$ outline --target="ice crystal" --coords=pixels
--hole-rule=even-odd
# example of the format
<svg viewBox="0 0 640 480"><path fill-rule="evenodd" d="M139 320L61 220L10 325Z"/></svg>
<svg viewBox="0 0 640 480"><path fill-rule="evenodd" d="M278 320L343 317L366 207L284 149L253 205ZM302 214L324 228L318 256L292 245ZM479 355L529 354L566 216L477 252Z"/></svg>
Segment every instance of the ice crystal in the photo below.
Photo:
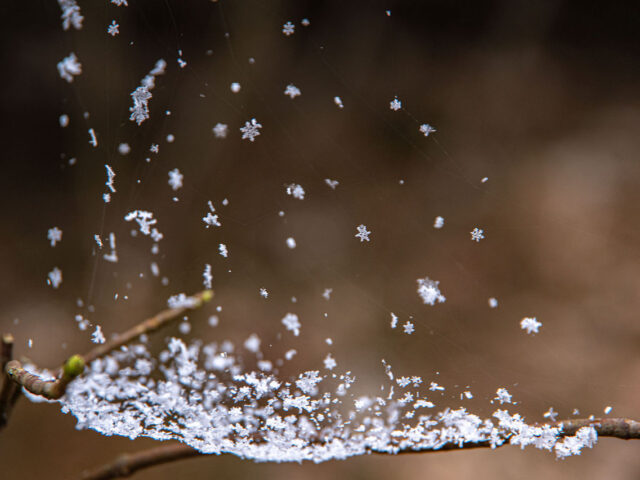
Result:
<svg viewBox="0 0 640 480"><path fill-rule="evenodd" d="M184 176L176 167L172 170L168 172L169 178L168 182L172 189L172 190L176 191L183 186L183 180Z"/></svg>
<svg viewBox="0 0 640 480"><path fill-rule="evenodd" d="M398 100L397 95L390 103L390 109L394 111L400 110L402 108L402 104L400 100Z"/></svg>
<svg viewBox="0 0 640 480"><path fill-rule="evenodd" d="M305 191L303 187L301 185L297 184L291 184L286 187L286 193L291 196L292 196L297 199L302 200L303 200L305 195Z"/></svg>
<svg viewBox="0 0 640 480"><path fill-rule="evenodd" d="M55 290L59 287L62 282L62 272L58 267L54 267L54 269L48 273L47 283L53 287Z"/></svg>
<svg viewBox="0 0 640 480"><path fill-rule="evenodd" d="M472 241L481 242L479 241L485 238L483 230L476 227L470 233Z"/></svg>
<svg viewBox="0 0 640 480"><path fill-rule="evenodd" d="M289 21L288 21L283 25L282 32L285 36L289 36L293 34L295 30L295 25Z"/></svg>
<svg viewBox="0 0 640 480"><path fill-rule="evenodd" d="M441 229L444 225L444 218L440 216L437 216L434 221L434 228L439 229Z"/></svg>
<svg viewBox="0 0 640 480"><path fill-rule="evenodd" d="M527 331L528 334L539 333L539 329L542 325L542 323L537 321L536 317L526 317L521 320L520 324L522 329Z"/></svg>
<svg viewBox="0 0 640 480"><path fill-rule="evenodd" d="M295 336L299 336L300 332L301 325L297 315L292 313L287 313L285 317L281 320L286 329L292 332Z"/></svg>
<svg viewBox="0 0 640 480"><path fill-rule="evenodd" d="M441 303L445 302L446 298L444 297L439 289L439 281L430 280L429 276L421 279L417 279L418 286L417 291L419 295L422 299L424 304L427 304L433 306L436 302Z"/></svg>
<svg viewBox="0 0 640 480"><path fill-rule="evenodd" d="M63 231L56 226L55 226L51 228L49 228L47 234L47 238L50 242L50 247L55 247L57 243L61 241Z"/></svg>
<svg viewBox="0 0 640 480"><path fill-rule="evenodd" d="M247 139L252 142L254 141L256 137L260 135L260 130L263 126L257 122L255 118L253 118L249 121L246 121L244 127L241 127L240 130L242 133L242 139Z"/></svg>
<svg viewBox="0 0 640 480"><path fill-rule="evenodd" d="M292 99L296 97L301 95L301 92L299 88L291 84L289 84L285 89L284 94L288 96Z"/></svg>
<svg viewBox="0 0 640 480"><path fill-rule="evenodd" d="M72 52L66 57L57 64L57 66L60 77L70 83L73 82L74 78L82 73L82 66L78 60L77 56Z"/></svg>
<svg viewBox="0 0 640 480"><path fill-rule="evenodd" d="M63 30L67 31L72 27L77 30L82 29L82 23L84 19L81 13L80 8L77 4L75 0L58 0L58 3L62 11L61 17Z"/></svg>
<svg viewBox="0 0 640 480"><path fill-rule="evenodd" d="M436 132L436 129L431 126L432 125L427 124L423 124L419 126L419 131L424 134L425 137L428 137L431 133Z"/></svg>
<svg viewBox="0 0 640 480"><path fill-rule="evenodd" d="M367 241L368 242L370 241L369 236L371 233L371 231L368 231L366 226L362 224L361 224L356 227L357 228L357 232L355 236L355 237L360 239L361 242Z"/></svg>
<svg viewBox="0 0 640 480"><path fill-rule="evenodd" d="M226 124L218 123L212 128L213 133L216 138L226 138L228 134L228 127Z"/></svg>
<svg viewBox="0 0 640 480"><path fill-rule="evenodd" d="M119 24L114 20L113 20L107 29L107 33L112 36L115 36L119 34Z"/></svg>

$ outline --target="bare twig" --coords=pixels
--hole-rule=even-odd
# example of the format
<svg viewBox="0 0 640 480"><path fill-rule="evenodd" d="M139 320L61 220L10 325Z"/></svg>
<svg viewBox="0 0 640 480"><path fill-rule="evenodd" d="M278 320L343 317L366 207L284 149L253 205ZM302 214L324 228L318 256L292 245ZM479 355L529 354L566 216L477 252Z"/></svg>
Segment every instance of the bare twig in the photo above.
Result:
<svg viewBox="0 0 640 480"><path fill-rule="evenodd" d="M213 290L205 290L190 297L192 301L190 306L186 306L175 308L169 308L146 320L123 333L119 334L111 340L103 344L98 346L84 355L85 364L89 364L94 360L102 357L114 350L133 341L142 334L148 334L162 327L186 311L198 308L213 298Z"/></svg>
<svg viewBox="0 0 640 480"><path fill-rule="evenodd" d="M117 457L114 461L95 470L91 471L85 471L81 476L81 480L106 480L116 478L128 477L138 470L186 458L203 455L199 452L188 446L183 444L172 444L172 445L156 447L151 449L131 454L124 454Z"/></svg>
<svg viewBox="0 0 640 480"><path fill-rule="evenodd" d="M205 290L190 297L190 303L186 306L167 309L146 320L123 333L118 335L110 341L98 346L83 355L74 355L68 359L62 367L56 371L56 380L44 380L40 377L26 371L20 362L16 360L9 361L4 367L6 374L16 383L35 395L39 395L49 399L56 399L64 395L67 385L75 378L83 372L86 365L116 349L131 342L141 335L150 333L157 330L188 310L198 308L213 297L213 290Z"/></svg>
<svg viewBox="0 0 640 480"><path fill-rule="evenodd" d="M136 453L121 455L112 462L92 471L86 471L81 475L81 480L107 480L117 478L127 477L139 470L162 464L196 456L201 456L205 455L184 444L174 444L166 446L162 446ZM553 427L562 427L559 437L573 436L581 428L587 426L593 426L600 437L611 437L623 439L640 439L640 422L623 418L598 418L594 419L574 419L536 425L540 426L547 425ZM400 454L466 450L480 448L491 448L490 442L469 442L461 445L456 443L449 443L437 449L427 449L419 450L407 448L396 452ZM370 453L381 454L389 454L386 452L374 450ZM508 441L495 447L509 445Z"/></svg>
<svg viewBox="0 0 640 480"><path fill-rule="evenodd" d="M17 399L17 397L14 392L16 387L14 383L10 380L8 376L4 375L6 365L12 360L14 337L10 334L3 334L2 336L0 350L0 356L2 384L0 391L0 428L5 426L8 420L10 414L11 408Z"/></svg>

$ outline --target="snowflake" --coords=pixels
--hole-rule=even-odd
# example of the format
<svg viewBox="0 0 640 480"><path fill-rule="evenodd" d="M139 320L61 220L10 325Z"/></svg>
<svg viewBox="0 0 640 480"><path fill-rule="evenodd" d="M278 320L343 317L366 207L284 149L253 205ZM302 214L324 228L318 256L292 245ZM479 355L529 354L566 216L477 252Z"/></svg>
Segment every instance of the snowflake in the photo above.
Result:
<svg viewBox="0 0 640 480"><path fill-rule="evenodd" d="M220 245L219 243L219 251L220 255L226 258L228 257L228 251L226 245L221 243Z"/></svg>
<svg viewBox="0 0 640 480"><path fill-rule="evenodd" d="M80 9L75 0L58 0L59 5L62 11L61 17L63 30L67 31L72 26L79 31L82 27L82 23L84 18L81 14Z"/></svg>
<svg viewBox="0 0 640 480"><path fill-rule="evenodd" d="M131 149L129 144L127 143L120 143L118 146L118 151L122 156L127 155L130 153Z"/></svg>
<svg viewBox="0 0 640 480"><path fill-rule="evenodd" d="M293 24L289 21L288 21L283 25L282 32L285 36L289 36L293 34L295 30L295 25Z"/></svg>
<svg viewBox="0 0 640 480"><path fill-rule="evenodd" d="M521 325L521 329L526 330L528 334L535 333L539 333L539 327L542 326L542 323L537 321L535 317L531 318L530 317L526 317L521 320L520 325Z"/></svg>
<svg viewBox="0 0 640 480"><path fill-rule="evenodd" d="M403 328L405 333L410 335L415 331L414 324L408 321L403 325Z"/></svg>
<svg viewBox="0 0 640 480"><path fill-rule="evenodd" d="M255 353L259 351L260 344L261 342L258 336L254 333L244 342L244 347L248 350Z"/></svg>
<svg viewBox="0 0 640 480"><path fill-rule="evenodd" d="M91 127L88 131L90 138L89 142L94 148L98 146L98 143L96 134L94 129L92 128Z"/></svg>
<svg viewBox="0 0 640 480"><path fill-rule="evenodd" d="M354 236L360 239L361 243L365 241L365 239L368 243L370 241L369 236L371 233L371 231L368 231L366 226L362 224L361 224L357 227L357 231L358 233Z"/></svg>
<svg viewBox="0 0 640 480"><path fill-rule="evenodd" d="M183 185L183 179L184 177L177 168L176 168L168 172L169 178L168 183L174 191L180 189Z"/></svg>
<svg viewBox="0 0 640 480"><path fill-rule="evenodd" d="M429 390L432 391L443 391L446 389L437 383L435 382L431 382L430 385Z"/></svg>
<svg viewBox="0 0 640 480"><path fill-rule="evenodd" d="M116 191L114 185L114 178L116 175L110 165L106 164L105 165L105 166L107 174L107 181L105 184L109 189L112 193Z"/></svg>
<svg viewBox="0 0 640 480"><path fill-rule="evenodd" d="M492 308L497 308L498 306L498 301L496 298L492 297L488 299L488 303L491 309Z"/></svg>
<svg viewBox="0 0 640 480"><path fill-rule="evenodd" d="M332 292L334 290L331 288L328 288L324 289L322 296L327 300L329 300Z"/></svg>
<svg viewBox="0 0 640 480"><path fill-rule="evenodd" d="M66 114L62 114L59 118L59 123L62 128L64 128L68 126L69 124L69 116Z"/></svg>
<svg viewBox="0 0 640 480"><path fill-rule="evenodd" d="M218 215L216 213L215 215L211 212L207 212L207 214L204 218L203 216L202 219L206 225L206 228L209 228L211 226L221 226L221 224L218 219Z"/></svg>
<svg viewBox="0 0 640 480"><path fill-rule="evenodd" d="M159 153L159 145L157 144L152 144L149 149L150 152L157 154Z"/></svg>
<svg viewBox="0 0 640 480"><path fill-rule="evenodd" d="M264 298L268 298L268 291L264 288L260 288L259 292L262 297Z"/></svg>
<svg viewBox="0 0 640 480"><path fill-rule="evenodd" d="M419 126L419 131L424 134L425 137L428 137L430 133L436 132L436 129L431 126L432 125L427 124L423 124Z"/></svg>
<svg viewBox="0 0 640 480"><path fill-rule="evenodd" d="M77 56L72 52L70 55L64 58L59 63L58 61L57 67L60 77L70 83L73 82L74 76L79 76L82 72L82 66L78 60Z"/></svg>
<svg viewBox="0 0 640 480"><path fill-rule="evenodd" d="M286 187L286 192L287 194L292 196L297 199L302 200L304 199L305 191L301 185L297 184L291 184Z"/></svg>
<svg viewBox="0 0 640 480"><path fill-rule="evenodd" d="M437 216L434 221L434 228L439 229L443 227L444 223L444 218L440 216Z"/></svg>
<svg viewBox="0 0 640 480"><path fill-rule="evenodd" d="M308 372L301 373L298 378L295 382L296 386L305 394L315 395L318 389L317 389L316 385L322 381L322 377L319 376L319 371L306 371Z"/></svg>
<svg viewBox="0 0 640 480"><path fill-rule="evenodd" d="M331 189L335 190L335 188L339 185L339 181L336 180L332 180L326 177L325 182Z"/></svg>
<svg viewBox="0 0 640 480"><path fill-rule="evenodd" d="M282 323L286 328L287 330L292 331L295 336L299 336L301 326L297 314L287 313L285 317L282 319Z"/></svg>
<svg viewBox="0 0 640 480"><path fill-rule="evenodd" d="M136 122L138 126L147 119L149 118L148 101L153 97L146 86L138 86L135 91L130 94L134 102L133 106L128 109L132 112L129 119Z"/></svg>
<svg viewBox="0 0 640 480"><path fill-rule="evenodd" d="M47 234L47 239L51 241L50 242L51 247L55 247L57 243L57 242L61 241L62 235L63 232L57 226L53 226L55 227L49 228Z"/></svg>
<svg viewBox="0 0 640 480"><path fill-rule="evenodd" d="M212 130L214 134L215 138L226 138L228 133L228 125L220 123L217 123L212 129Z"/></svg>
<svg viewBox="0 0 640 480"><path fill-rule="evenodd" d="M121 5L128 6L127 0L111 0L111 3L116 5L119 6L123 6Z"/></svg>
<svg viewBox="0 0 640 480"><path fill-rule="evenodd" d="M292 249L296 248L296 242L294 238L292 237L288 237L286 240L286 244L288 247L288 248Z"/></svg>
<svg viewBox="0 0 640 480"><path fill-rule="evenodd" d="M115 36L119 34L119 25L114 19L108 27L107 32L110 36Z"/></svg>
<svg viewBox="0 0 640 480"><path fill-rule="evenodd" d="M340 109L344 108L344 106L342 100L339 96L335 96L334 98L334 102Z"/></svg>
<svg viewBox="0 0 640 480"><path fill-rule="evenodd" d="M390 109L394 111L396 111L402 108L402 104L401 101L398 100L397 95L390 103Z"/></svg>
<svg viewBox="0 0 640 480"><path fill-rule="evenodd" d="M249 121L245 122L245 126L240 128L240 130L242 133L242 139L249 139L252 143L256 137L260 135L259 129L263 126L257 122L255 118L253 118Z"/></svg>
<svg viewBox="0 0 640 480"><path fill-rule="evenodd" d="M301 21L301 24L306 27L310 25L310 23L309 19L305 18L304 17Z"/></svg>
<svg viewBox="0 0 640 480"><path fill-rule="evenodd" d="M485 238L483 229L480 229L476 227L475 229L470 232L472 242L473 241L474 241L478 242L483 239Z"/></svg>
<svg viewBox="0 0 640 480"><path fill-rule="evenodd" d="M424 304L427 304L433 306L435 302L442 303L446 301L446 299L442 294L438 286L440 281L435 281L428 278L430 277L426 277L422 279L417 279L418 286L417 291L419 295L422 299Z"/></svg>
<svg viewBox="0 0 640 480"><path fill-rule="evenodd" d="M496 391L497 397L496 395L495 400L499 400L500 404L507 403L511 403L512 401L512 395L504 388L500 388Z"/></svg>
<svg viewBox="0 0 640 480"><path fill-rule="evenodd" d="M47 282L50 285L55 289L59 287L62 282L62 271L57 267L56 266L53 270L48 273L48 277Z"/></svg>
<svg viewBox="0 0 640 480"><path fill-rule="evenodd" d="M153 213L148 211L136 210L128 213L125 217L125 221L130 221L134 220L138 223L141 233L145 235L151 235L151 226L156 224L157 220L153 218Z"/></svg>
<svg viewBox="0 0 640 480"><path fill-rule="evenodd" d="M230 90L234 93L239 93L241 89L241 85L237 82L233 82L230 86Z"/></svg>
<svg viewBox="0 0 640 480"><path fill-rule="evenodd" d="M543 417L551 419L551 421L555 421L556 417L557 417L558 413L554 411L553 407L550 407L548 411L543 414Z"/></svg>
<svg viewBox="0 0 640 480"><path fill-rule="evenodd" d="M397 326L398 321L398 317L392 312L391 313L391 320L390 325L392 329L395 329Z"/></svg>
<svg viewBox="0 0 640 480"><path fill-rule="evenodd" d="M106 341L103 333L101 329L101 326L97 325L95 330L92 335L92 341L93 343L102 344Z"/></svg>
<svg viewBox="0 0 640 480"><path fill-rule="evenodd" d="M292 100L296 97L301 95L301 92L299 88L291 84L288 84L284 92L284 94L289 96Z"/></svg>
<svg viewBox="0 0 640 480"><path fill-rule="evenodd" d="M209 264L205 264L205 266L203 274L203 284L206 289L211 289L212 287L212 280L213 278L211 272L211 265Z"/></svg>
<svg viewBox="0 0 640 480"><path fill-rule="evenodd" d="M337 362L336 361L331 355L332 354L327 354L323 362L326 369L331 370L337 366Z"/></svg>

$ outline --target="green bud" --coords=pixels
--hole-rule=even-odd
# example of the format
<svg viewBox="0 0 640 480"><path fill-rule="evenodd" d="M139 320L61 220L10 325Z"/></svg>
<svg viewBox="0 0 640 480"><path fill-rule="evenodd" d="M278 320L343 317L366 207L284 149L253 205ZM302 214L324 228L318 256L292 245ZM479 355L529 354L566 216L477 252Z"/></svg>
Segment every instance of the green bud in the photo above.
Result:
<svg viewBox="0 0 640 480"><path fill-rule="evenodd" d="M81 356L76 354L70 357L65 363L63 369L64 376L71 378L74 378L83 373L85 366L84 360Z"/></svg>

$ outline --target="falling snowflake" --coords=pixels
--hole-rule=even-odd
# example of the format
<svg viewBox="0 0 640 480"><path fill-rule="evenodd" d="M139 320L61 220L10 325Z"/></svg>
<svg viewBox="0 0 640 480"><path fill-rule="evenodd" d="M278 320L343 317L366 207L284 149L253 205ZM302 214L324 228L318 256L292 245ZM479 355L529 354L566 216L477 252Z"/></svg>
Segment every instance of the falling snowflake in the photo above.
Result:
<svg viewBox="0 0 640 480"><path fill-rule="evenodd" d="M240 128L240 130L242 133L242 139L249 139L252 143L256 137L260 135L259 129L263 126L257 122L255 118L253 118L249 121L245 122L245 126Z"/></svg>
<svg viewBox="0 0 640 480"><path fill-rule="evenodd" d="M291 249L292 249L296 248L296 242L294 238L292 237L288 237L286 240L286 245Z"/></svg>
<svg viewBox="0 0 640 480"><path fill-rule="evenodd" d="M72 26L77 30L82 29L82 23L84 18L81 14L80 9L75 0L58 0L59 5L62 11L62 24L63 30L67 31Z"/></svg>
<svg viewBox="0 0 640 480"><path fill-rule="evenodd" d="M51 247L55 247L57 243L57 242L61 241L62 235L63 232L57 226L51 227L53 228L48 229L47 235L47 239L50 240L50 245Z"/></svg>
<svg viewBox="0 0 640 480"><path fill-rule="evenodd" d="M297 315L292 313L287 313L285 317L281 321L282 323L288 331L292 331L295 336L299 336L301 325Z"/></svg>
<svg viewBox="0 0 640 480"><path fill-rule="evenodd" d="M98 143L96 134L94 129L92 128L91 127L88 131L90 137L89 144L93 146L94 148L98 146Z"/></svg>
<svg viewBox="0 0 640 480"><path fill-rule="evenodd" d="M430 133L436 132L436 129L431 126L432 125L427 124L423 124L419 126L419 131L424 134L425 137L428 137Z"/></svg>
<svg viewBox="0 0 640 480"><path fill-rule="evenodd" d="M213 278L211 272L212 269L210 264L205 264L205 267L203 273L203 284L206 289L211 289L212 287L212 280Z"/></svg>
<svg viewBox="0 0 640 480"><path fill-rule="evenodd" d="M284 94L289 96L292 100L296 97L301 95L301 92L299 88L291 84L288 84L284 92Z"/></svg>
<svg viewBox="0 0 640 480"><path fill-rule="evenodd" d="M309 19L305 18L304 17L301 21L301 24L306 27L310 25L310 23Z"/></svg>
<svg viewBox="0 0 640 480"><path fill-rule="evenodd" d="M331 355L332 354L327 354L323 362L326 369L331 370L337 366L337 362L336 361Z"/></svg>
<svg viewBox="0 0 640 480"><path fill-rule="evenodd" d="M531 317L526 317L521 320L520 325L521 325L521 329L526 330L528 334L535 333L539 333L539 327L542 326L542 323L537 321L536 317L530 318Z"/></svg>
<svg viewBox="0 0 640 480"><path fill-rule="evenodd" d="M405 333L410 335L415 331L414 324L411 322L407 321L403 326L404 331Z"/></svg>
<svg viewBox="0 0 640 480"><path fill-rule="evenodd" d="M443 227L444 223L444 218L440 216L437 216L434 221L434 228L439 229L440 229Z"/></svg>
<svg viewBox="0 0 640 480"><path fill-rule="evenodd" d="M147 236L152 234L151 227L156 224L157 224L157 220L153 218L153 213L148 211L136 210L128 213L125 217L125 221L130 221L134 220L138 223L140 231L142 234ZM154 228L155 233L153 236L162 235Z"/></svg>
<svg viewBox="0 0 640 480"><path fill-rule="evenodd" d="M334 102L340 109L344 108L344 106L342 100L339 96L335 96L334 98Z"/></svg>
<svg viewBox="0 0 640 480"><path fill-rule="evenodd" d="M498 301L496 298L492 297L488 299L488 303L491 309L492 308L497 308L498 306Z"/></svg>
<svg viewBox="0 0 640 480"><path fill-rule="evenodd" d="M332 180L328 178L327 177L324 181L331 189L335 190L335 188L339 185L339 181L335 180Z"/></svg>
<svg viewBox="0 0 640 480"><path fill-rule="evenodd" d="M129 144L127 143L120 143L118 146L118 151L122 156L127 155L130 153L131 149Z"/></svg>
<svg viewBox="0 0 640 480"><path fill-rule="evenodd" d="M480 229L476 227L470 233L472 242L473 241L474 241L478 242L483 239L485 238L483 229Z"/></svg>
<svg viewBox="0 0 640 480"><path fill-rule="evenodd" d="M295 25L289 21L288 21L283 25L282 32L285 36L289 36L293 34L295 30Z"/></svg>
<svg viewBox="0 0 640 480"><path fill-rule="evenodd" d="M149 114L148 101L153 97L146 86L138 86L135 91L130 94L134 102L133 106L129 109L131 113L130 120L136 122L138 126L147 119L149 118Z"/></svg>
<svg viewBox="0 0 640 480"><path fill-rule="evenodd" d="M369 236L371 233L371 231L368 231L366 226L362 224L361 224L357 227L357 231L358 233L354 236L360 239L361 243L365 241L369 242L370 241Z"/></svg>
<svg viewBox="0 0 640 480"><path fill-rule="evenodd" d="M127 0L111 0L111 3L116 5L119 6L128 6Z"/></svg>
<svg viewBox="0 0 640 480"><path fill-rule="evenodd" d="M286 187L286 192L287 194L292 196L297 199L302 200L303 200L305 195L305 191L303 187L301 185L297 184L291 184Z"/></svg>
<svg viewBox="0 0 640 480"><path fill-rule="evenodd" d="M259 292L262 297L264 298L268 298L269 293L268 292L265 288L260 288Z"/></svg>
<svg viewBox="0 0 640 480"><path fill-rule="evenodd" d="M226 138L228 133L228 125L220 123L217 123L212 129L212 130L214 134L215 138Z"/></svg>
<svg viewBox="0 0 640 480"><path fill-rule="evenodd" d="M392 329L395 329L397 326L398 321L398 317L392 312L391 313L391 320L390 325Z"/></svg>
<svg viewBox="0 0 640 480"><path fill-rule="evenodd" d="M330 300L330 297L333 290L332 288L328 288L324 289L322 296L327 300Z"/></svg>
<svg viewBox="0 0 640 480"><path fill-rule="evenodd" d="M418 287L417 292L422 299L424 304L427 304L433 306L436 302L441 303L445 302L446 298L444 297L439 289L439 281L434 281L428 277L417 279Z"/></svg>
<svg viewBox="0 0 640 480"><path fill-rule="evenodd" d="M159 145L157 144L152 144L149 149L150 151L151 152L156 154L159 153Z"/></svg>
<svg viewBox="0 0 640 480"><path fill-rule="evenodd" d="M175 191L179 189L183 186L183 179L184 177L177 168L176 168L168 172L169 178L168 182L172 189Z"/></svg>
<svg viewBox="0 0 640 480"><path fill-rule="evenodd" d="M443 391L446 389L437 383L435 382L431 382L430 385L429 390L432 391Z"/></svg>
<svg viewBox="0 0 640 480"><path fill-rule="evenodd" d="M206 225L206 229L212 226L216 226L220 227L221 223L219 222L217 213L214 216L215 209L211 201L208 202L209 211L205 217L202 217L202 219ZM225 249L226 251L226 246Z"/></svg>
<svg viewBox="0 0 640 480"><path fill-rule="evenodd" d="M101 326L97 325L95 330L92 335L92 339L91 339L93 343L102 344L106 341L103 333L101 329Z"/></svg>
<svg viewBox="0 0 640 480"><path fill-rule="evenodd" d="M115 36L119 34L119 25L114 19L111 24L108 26L107 33L112 36Z"/></svg>
<svg viewBox="0 0 640 480"><path fill-rule="evenodd" d="M219 243L219 251L220 255L226 258L228 257L228 251L226 245L221 243L220 245Z"/></svg>
<svg viewBox="0 0 640 480"><path fill-rule="evenodd" d="M234 93L239 93L241 89L241 85L237 82L233 82L230 86L230 90Z"/></svg>
<svg viewBox="0 0 640 480"><path fill-rule="evenodd" d="M62 272L58 267L54 267L54 269L48 273L48 277L47 282L50 285L55 289L59 287L62 282Z"/></svg>
<svg viewBox="0 0 640 480"><path fill-rule="evenodd" d="M402 104L400 100L398 100L397 95L390 103L390 108L391 110L396 111L402 108Z"/></svg>
<svg viewBox="0 0 640 480"><path fill-rule="evenodd" d="M79 76L82 72L82 66L78 60L77 56L72 52L70 55L64 58L57 65L57 67L60 77L70 83L74 81L74 76Z"/></svg>

